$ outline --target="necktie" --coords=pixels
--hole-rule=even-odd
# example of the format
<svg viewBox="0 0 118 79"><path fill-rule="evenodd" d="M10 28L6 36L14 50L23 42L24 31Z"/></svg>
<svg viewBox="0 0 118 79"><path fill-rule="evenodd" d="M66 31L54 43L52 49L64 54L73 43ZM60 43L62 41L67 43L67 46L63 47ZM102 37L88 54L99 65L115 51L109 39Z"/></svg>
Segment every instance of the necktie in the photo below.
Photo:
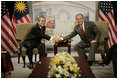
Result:
<svg viewBox="0 0 118 79"><path fill-rule="evenodd" d="M81 26L81 31L83 36L85 36L85 32L82 25Z"/></svg>

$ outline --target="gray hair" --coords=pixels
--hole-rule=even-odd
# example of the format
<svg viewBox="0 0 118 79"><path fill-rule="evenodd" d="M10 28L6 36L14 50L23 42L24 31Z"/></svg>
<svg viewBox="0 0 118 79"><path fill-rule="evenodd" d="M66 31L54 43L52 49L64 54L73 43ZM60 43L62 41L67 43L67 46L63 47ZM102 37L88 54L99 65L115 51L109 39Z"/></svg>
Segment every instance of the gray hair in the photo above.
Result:
<svg viewBox="0 0 118 79"><path fill-rule="evenodd" d="M83 19L84 19L84 18L83 14L80 13L76 15L75 18L75 20L77 16L81 15Z"/></svg>
<svg viewBox="0 0 118 79"><path fill-rule="evenodd" d="M44 18L45 20L47 19L43 16L39 16L38 22L39 20L40 22L40 18Z"/></svg>

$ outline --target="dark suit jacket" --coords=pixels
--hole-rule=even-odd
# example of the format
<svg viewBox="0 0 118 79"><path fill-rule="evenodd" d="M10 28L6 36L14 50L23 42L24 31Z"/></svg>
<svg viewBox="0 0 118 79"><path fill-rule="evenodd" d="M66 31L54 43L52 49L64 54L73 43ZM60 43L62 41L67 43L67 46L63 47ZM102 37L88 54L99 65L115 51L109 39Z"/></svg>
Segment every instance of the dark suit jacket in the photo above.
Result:
<svg viewBox="0 0 118 79"><path fill-rule="evenodd" d="M42 38L49 40L50 38L50 36L46 35L45 32L46 27L45 26L41 28L43 29L40 28L38 24L36 24L30 31L28 35L27 36L26 40L23 42L27 42L28 40L28 42L37 44L40 43Z"/></svg>
<svg viewBox="0 0 118 79"><path fill-rule="evenodd" d="M70 39L71 38L77 35L78 33L81 39L82 40L86 42L91 42L89 41L96 40L98 43L99 41L101 36L101 32L100 31L93 22L89 21L86 22L84 22L85 30L85 37L83 36L81 32L81 28L79 24L75 26L74 31L73 29L72 33L65 37L64 36L64 40Z"/></svg>

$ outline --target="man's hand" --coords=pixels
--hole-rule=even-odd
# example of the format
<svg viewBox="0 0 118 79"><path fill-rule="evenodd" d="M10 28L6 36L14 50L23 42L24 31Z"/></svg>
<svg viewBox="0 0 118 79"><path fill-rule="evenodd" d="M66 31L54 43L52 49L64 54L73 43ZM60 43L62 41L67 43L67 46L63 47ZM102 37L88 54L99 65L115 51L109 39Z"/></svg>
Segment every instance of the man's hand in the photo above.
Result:
<svg viewBox="0 0 118 79"><path fill-rule="evenodd" d="M96 43L97 41L96 40L93 40L89 43Z"/></svg>
<svg viewBox="0 0 118 79"><path fill-rule="evenodd" d="M56 36L52 39L56 41L56 42L61 41L61 38Z"/></svg>
<svg viewBox="0 0 118 79"><path fill-rule="evenodd" d="M103 60L101 60L103 59L99 60L99 64L103 64Z"/></svg>
<svg viewBox="0 0 118 79"><path fill-rule="evenodd" d="M45 39L43 37L41 40L42 43L45 43Z"/></svg>

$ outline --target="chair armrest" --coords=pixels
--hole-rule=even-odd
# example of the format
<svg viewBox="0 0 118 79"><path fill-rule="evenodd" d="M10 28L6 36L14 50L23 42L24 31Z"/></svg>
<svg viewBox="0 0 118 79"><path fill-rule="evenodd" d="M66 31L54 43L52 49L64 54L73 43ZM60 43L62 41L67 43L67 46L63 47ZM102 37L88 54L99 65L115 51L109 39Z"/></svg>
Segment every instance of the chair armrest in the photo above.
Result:
<svg viewBox="0 0 118 79"><path fill-rule="evenodd" d="M106 38L104 38L104 50L106 54L108 51L108 37Z"/></svg>
<svg viewBox="0 0 118 79"><path fill-rule="evenodd" d="M22 41L20 39L16 39L16 41Z"/></svg>

